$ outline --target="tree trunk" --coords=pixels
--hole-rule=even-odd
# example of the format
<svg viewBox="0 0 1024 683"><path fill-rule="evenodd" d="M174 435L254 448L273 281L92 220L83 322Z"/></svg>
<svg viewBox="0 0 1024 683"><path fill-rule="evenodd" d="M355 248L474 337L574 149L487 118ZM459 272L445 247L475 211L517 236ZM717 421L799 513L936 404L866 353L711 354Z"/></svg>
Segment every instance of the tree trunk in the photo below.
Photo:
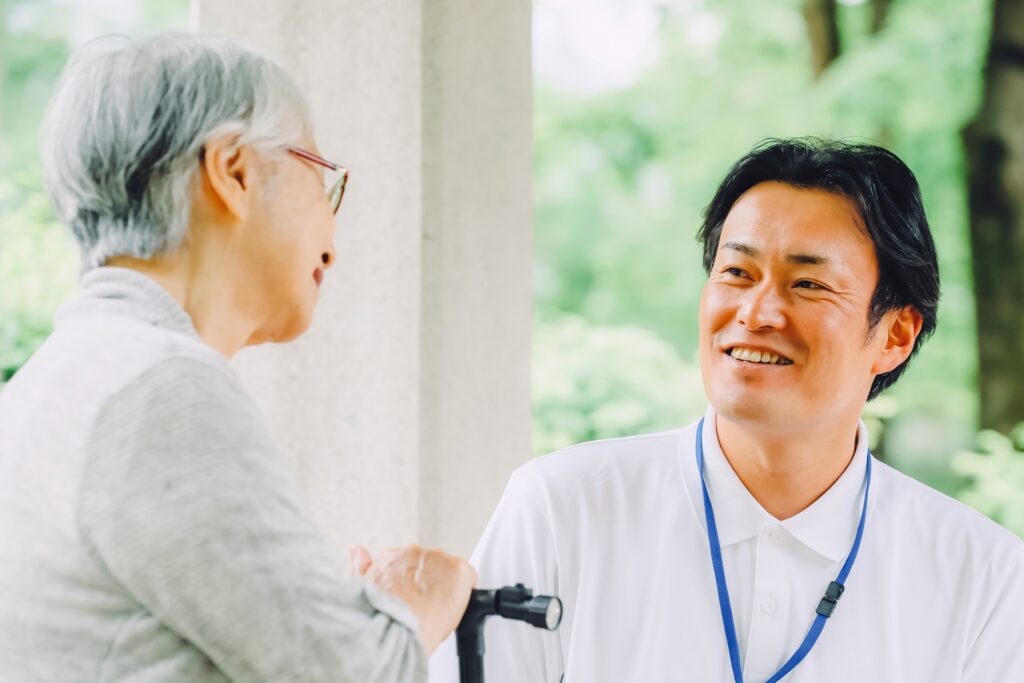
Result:
<svg viewBox="0 0 1024 683"><path fill-rule="evenodd" d="M889 8L891 4L891 0L871 0L871 33L876 34L881 31L887 18Z"/></svg>
<svg viewBox="0 0 1024 683"><path fill-rule="evenodd" d="M887 20L891 2L891 0L871 0L871 34L876 35L882 30ZM883 119L880 123L876 139L875 140L876 144L892 150L894 137L891 125L888 120Z"/></svg>
<svg viewBox="0 0 1024 683"><path fill-rule="evenodd" d="M979 376L982 426L1006 432L1024 418L1024 0L994 0L993 29L984 75L984 90L981 107L976 117L964 130L970 218L970 232L978 334Z"/></svg>
<svg viewBox="0 0 1024 683"><path fill-rule="evenodd" d="M805 0L803 9L811 50L812 71L815 79L819 78L825 70L840 54L840 40L837 19L837 8L835 0Z"/></svg>

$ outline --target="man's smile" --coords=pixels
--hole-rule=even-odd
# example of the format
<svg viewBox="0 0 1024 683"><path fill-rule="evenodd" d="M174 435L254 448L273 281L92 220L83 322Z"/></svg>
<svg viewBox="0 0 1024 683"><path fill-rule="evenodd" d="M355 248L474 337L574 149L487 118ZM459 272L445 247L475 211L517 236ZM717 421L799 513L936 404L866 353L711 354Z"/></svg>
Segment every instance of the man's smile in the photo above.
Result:
<svg viewBox="0 0 1024 683"><path fill-rule="evenodd" d="M734 360L747 364L758 364L779 366L792 365L793 361L785 356L772 350L759 347L737 345L725 349L724 353Z"/></svg>

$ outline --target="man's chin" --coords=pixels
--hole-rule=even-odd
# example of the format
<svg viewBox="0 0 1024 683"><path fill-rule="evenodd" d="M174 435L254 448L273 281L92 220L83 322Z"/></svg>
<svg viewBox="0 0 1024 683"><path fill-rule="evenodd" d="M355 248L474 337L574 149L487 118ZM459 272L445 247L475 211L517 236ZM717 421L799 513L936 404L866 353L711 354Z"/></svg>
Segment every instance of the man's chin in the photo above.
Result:
<svg viewBox="0 0 1024 683"><path fill-rule="evenodd" d="M762 391L752 391L748 389L742 391L713 396L710 402L718 415L733 422L768 427L775 425L781 426L794 421L798 416L794 414L792 410L787 410L784 402L780 401L777 393Z"/></svg>

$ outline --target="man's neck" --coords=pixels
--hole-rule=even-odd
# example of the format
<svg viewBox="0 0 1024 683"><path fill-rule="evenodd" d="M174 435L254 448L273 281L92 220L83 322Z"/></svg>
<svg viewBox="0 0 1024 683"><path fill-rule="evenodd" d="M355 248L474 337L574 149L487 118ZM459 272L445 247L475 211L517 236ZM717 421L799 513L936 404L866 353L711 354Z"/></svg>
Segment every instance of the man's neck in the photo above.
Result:
<svg viewBox="0 0 1024 683"><path fill-rule="evenodd" d="M717 436L723 452L742 483L767 512L781 520L794 516L808 507L827 491L843 473L855 454L858 431L858 418L824 429L792 434L755 430L718 415L716 424Z"/></svg>

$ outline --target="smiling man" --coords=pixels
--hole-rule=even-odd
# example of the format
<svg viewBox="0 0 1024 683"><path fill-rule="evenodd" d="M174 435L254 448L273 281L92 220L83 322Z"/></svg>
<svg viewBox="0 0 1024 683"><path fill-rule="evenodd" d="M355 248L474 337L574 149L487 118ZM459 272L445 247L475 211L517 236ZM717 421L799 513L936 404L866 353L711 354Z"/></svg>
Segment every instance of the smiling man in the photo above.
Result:
<svg viewBox="0 0 1024 683"><path fill-rule="evenodd" d="M523 582L540 592L560 594L566 610L560 631L549 633L498 620L488 626L486 670L488 683L717 682L993 682L1021 680L1024 665L1024 542L977 513L873 459L861 415L865 403L894 383L935 325L940 285L935 251L915 178L898 158L881 148L810 140L783 140L762 145L736 163L715 193L700 231L708 277L700 307L700 359L709 408L702 421L668 432L582 444L531 462L516 471L472 559L484 586ZM450 640L432 661L432 682L457 681L455 648Z"/></svg>

